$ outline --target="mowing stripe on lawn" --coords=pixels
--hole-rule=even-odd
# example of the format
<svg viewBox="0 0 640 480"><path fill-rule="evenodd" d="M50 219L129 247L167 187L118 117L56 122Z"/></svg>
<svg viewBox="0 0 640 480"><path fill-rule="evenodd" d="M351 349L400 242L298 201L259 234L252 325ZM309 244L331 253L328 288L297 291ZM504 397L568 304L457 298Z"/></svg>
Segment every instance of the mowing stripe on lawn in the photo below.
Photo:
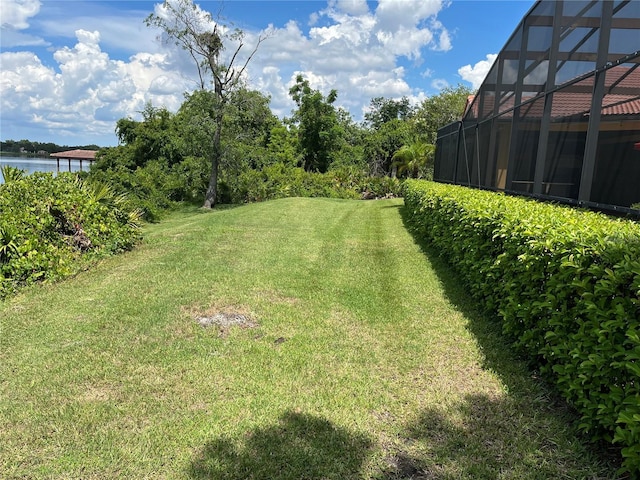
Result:
<svg viewBox="0 0 640 480"><path fill-rule="evenodd" d="M508 346L490 320L478 314L457 281L432 252L424 252L403 226L402 200L358 201L295 198L208 212L192 209L176 213L162 223L145 227L145 242L136 250L108 260L64 283L35 287L0 305L0 470L2 478L332 478L596 478L614 478L613 467L577 439L570 412L554 399L509 352ZM201 326L201 319L235 319L240 325Z"/></svg>

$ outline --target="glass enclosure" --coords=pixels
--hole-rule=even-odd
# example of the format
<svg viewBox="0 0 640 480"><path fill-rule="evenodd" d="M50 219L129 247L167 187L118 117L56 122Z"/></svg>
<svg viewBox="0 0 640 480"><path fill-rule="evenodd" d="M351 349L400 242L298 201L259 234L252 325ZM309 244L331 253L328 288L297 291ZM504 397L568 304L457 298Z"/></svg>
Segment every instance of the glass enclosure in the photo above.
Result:
<svg viewBox="0 0 640 480"><path fill-rule="evenodd" d="M475 96L470 99L464 115L460 121L440 129L436 146L435 180L558 200L588 206L623 211L640 201L640 0L541 0L536 2L507 42Z"/></svg>

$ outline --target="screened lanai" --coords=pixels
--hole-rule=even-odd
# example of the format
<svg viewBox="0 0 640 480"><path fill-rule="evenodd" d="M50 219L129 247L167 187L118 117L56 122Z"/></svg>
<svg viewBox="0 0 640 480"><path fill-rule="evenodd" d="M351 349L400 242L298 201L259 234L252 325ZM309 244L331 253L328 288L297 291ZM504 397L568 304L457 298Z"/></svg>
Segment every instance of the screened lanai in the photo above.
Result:
<svg viewBox="0 0 640 480"><path fill-rule="evenodd" d="M507 42L477 93L470 98L462 120L439 129L434 172L434 180L558 200L606 209L625 210L640 201L640 91L640 0L597 1L575 0L542 0L536 2Z"/></svg>

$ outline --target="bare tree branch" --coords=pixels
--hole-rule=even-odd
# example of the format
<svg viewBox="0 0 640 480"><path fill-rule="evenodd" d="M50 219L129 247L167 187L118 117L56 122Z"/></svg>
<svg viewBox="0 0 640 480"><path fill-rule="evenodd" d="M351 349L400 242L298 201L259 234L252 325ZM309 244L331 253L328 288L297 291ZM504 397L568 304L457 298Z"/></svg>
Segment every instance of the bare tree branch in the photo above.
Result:
<svg viewBox="0 0 640 480"><path fill-rule="evenodd" d="M209 73L215 95L215 107L211 110L212 120L215 124L210 155L211 171L209 186L205 196L204 207L211 208L216 202L218 171L222 155L220 141L224 115L224 108L231 94L240 81L261 43L270 36L270 32L259 35L256 45L239 69L235 65L244 46L244 33L239 29L230 34L225 31L226 27L221 21L222 3L215 22L210 13L202 11L190 0L165 0L162 6L167 16L154 13L149 15L145 21L147 26L159 28L166 36L165 42L172 41L189 53L197 69L201 90L206 90L206 74ZM220 59L227 42L239 42L227 64Z"/></svg>

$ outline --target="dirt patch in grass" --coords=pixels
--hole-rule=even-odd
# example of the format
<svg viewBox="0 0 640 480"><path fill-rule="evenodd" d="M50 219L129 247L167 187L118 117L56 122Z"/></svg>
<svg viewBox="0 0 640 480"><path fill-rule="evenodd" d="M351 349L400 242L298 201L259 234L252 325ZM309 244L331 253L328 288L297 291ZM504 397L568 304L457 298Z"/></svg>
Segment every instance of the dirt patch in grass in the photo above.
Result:
<svg viewBox="0 0 640 480"><path fill-rule="evenodd" d="M387 457L386 461L388 466L385 472L385 479L390 480L423 480L435 478L439 478L422 468L419 461L403 453L399 453L391 457Z"/></svg>
<svg viewBox="0 0 640 480"><path fill-rule="evenodd" d="M196 317L195 320L204 327L208 327L215 326L221 329L228 329L234 326L237 326L243 328L254 328L259 325L243 314L235 312L219 312L212 315L200 316Z"/></svg>
<svg viewBox="0 0 640 480"><path fill-rule="evenodd" d="M212 306L204 310L198 309L189 309L189 316L198 324L204 328L215 328L221 336L225 336L232 328L236 327L244 329L259 327L259 323L254 318L252 314L246 308L234 306L220 307L216 306Z"/></svg>

